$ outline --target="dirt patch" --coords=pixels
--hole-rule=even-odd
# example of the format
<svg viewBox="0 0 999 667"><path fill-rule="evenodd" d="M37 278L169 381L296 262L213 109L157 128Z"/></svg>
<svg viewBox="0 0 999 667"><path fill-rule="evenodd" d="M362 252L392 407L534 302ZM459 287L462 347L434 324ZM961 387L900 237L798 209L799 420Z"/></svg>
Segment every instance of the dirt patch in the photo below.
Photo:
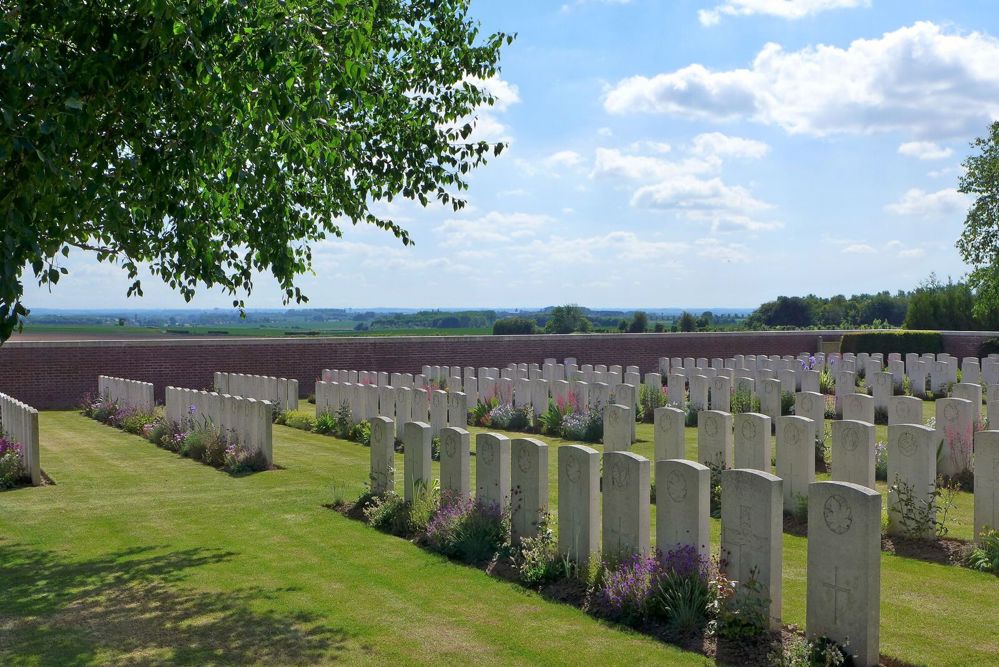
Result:
<svg viewBox="0 0 999 667"><path fill-rule="evenodd" d="M973 548L972 543L959 540L946 538L935 540L919 539L896 536L882 536L882 551L899 556L947 565L964 565Z"/></svg>

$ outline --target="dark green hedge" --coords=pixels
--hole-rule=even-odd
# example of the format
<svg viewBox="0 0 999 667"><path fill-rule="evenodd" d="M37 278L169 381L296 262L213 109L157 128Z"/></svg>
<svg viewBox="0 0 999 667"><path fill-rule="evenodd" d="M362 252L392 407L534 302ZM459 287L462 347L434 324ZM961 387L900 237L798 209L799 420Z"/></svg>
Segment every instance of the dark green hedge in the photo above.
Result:
<svg viewBox="0 0 999 667"><path fill-rule="evenodd" d="M493 326L493 335L507 335L530 334L535 333L536 329L535 321L522 317L507 317L509 318L500 319L495 322Z"/></svg>
<svg viewBox="0 0 999 667"><path fill-rule="evenodd" d="M986 357L991 354L999 353L999 338L989 338L981 343L978 350L978 357Z"/></svg>
<svg viewBox="0 0 999 667"><path fill-rule="evenodd" d="M943 338L941 333L937 331L903 330L879 330L854 333L848 333L843 335L840 347L840 352L865 353L882 353L886 359L889 353L898 353L902 354L911 353L938 353L943 352Z"/></svg>

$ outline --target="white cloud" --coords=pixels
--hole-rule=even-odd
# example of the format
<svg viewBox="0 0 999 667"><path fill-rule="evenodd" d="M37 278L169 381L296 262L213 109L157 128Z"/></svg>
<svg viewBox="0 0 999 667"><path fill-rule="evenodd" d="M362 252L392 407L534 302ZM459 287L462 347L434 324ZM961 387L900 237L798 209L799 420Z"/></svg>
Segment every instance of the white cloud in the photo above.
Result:
<svg viewBox="0 0 999 667"><path fill-rule="evenodd" d="M765 156L770 150L769 145L760 141L726 135L719 132L711 132L697 135L692 142L691 152L697 155L712 155L722 157L736 157L757 159Z"/></svg>
<svg viewBox="0 0 999 667"><path fill-rule="evenodd" d="M446 247L490 243L503 243L516 240L520 241L535 236L540 229L555 221L547 215L520 213L502 213L493 211L481 217L473 219L458 218L446 220L433 230L445 236L441 245Z"/></svg>
<svg viewBox="0 0 999 667"><path fill-rule="evenodd" d="M597 148L591 177L615 177L639 181L663 180L685 175L710 173L716 171L719 165L718 161L699 158L670 161L651 156L626 154L617 149Z"/></svg>
<svg viewBox="0 0 999 667"><path fill-rule="evenodd" d="M724 120L746 117L764 124L781 126L787 132L821 136L839 133L905 132L926 140L968 136L980 130L999 115L999 40L989 34L948 32L932 22L917 22L873 39L857 39L846 48L821 45L788 52L777 43L766 43L749 67L715 72L698 63L653 77L637 76L626 78L611 87L604 100L605 110L611 113L652 112L697 119Z"/></svg>
<svg viewBox="0 0 999 667"><path fill-rule="evenodd" d="M582 163L583 157L577 152L570 150L562 150L550 155L544 160L544 164L550 168L563 167L571 167Z"/></svg>
<svg viewBox="0 0 999 667"><path fill-rule="evenodd" d="M669 143L646 140L642 141L636 141L629 144L628 149L633 152L647 151L653 153L664 154L672 152L672 147Z"/></svg>
<svg viewBox="0 0 999 667"><path fill-rule="evenodd" d="M898 258L912 259L921 258L926 254L924 249L920 248L911 248L909 249L901 250L898 254Z"/></svg>
<svg viewBox="0 0 999 667"><path fill-rule="evenodd" d="M510 106L520 102L519 90L517 86L508 82L497 76L486 79L475 77L468 77L468 82L490 93L495 98L494 105L480 107L474 115L474 129L467 141L511 142L512 138L509 128L496 116L508 110ZM460 125L473 119L461 119L456 125Z"/></svg>
<svg viewBox="0 0 999 667"><path fill-rule="evenodd" d="M923 160L931 160L947 158L953 154L953 149L942 147L935 142L923 141L914 141L901 144L898 149L899 154Z"/></svg>
<svg viewBox="0 0 999 667"><path fill-rule="evenodd" d="M702 179L694 177L682 177L639 188L634 194L631 201L633 206L671 210L722 210L736 212L756 212L770 209L774 206L757 199L743 186L731 186L724 184L720 178Z"/></svg>
<svg viewBox="0 0 999 667"><path fill-rule="evenodd" d="M911 188L897 201L885 206L885 210L895 215L933 217L944 217L962 215L966 212L969 205L969 198L952 188L940 190L936 192L926 192L918 188Z"/></svg>
<svg viewBox="0 0 999 667"><path fill-rule="evenodd" d="M872 246L862 243L858 243L856 244L851 244L844 247L841 252L847 254L873 254L877 252Z"/></svg>
<svg viewBox="0 0 999 667"><path fill-rule="evenodd" d="M845 8L866 7L870 5L870 0L727 0L721 4L709 10L699 10L698 15L699 21L706 26L716 25L720 20L722 15L735 16L747 16L759 14L794 20L799 19L826 11Z"/></svg>

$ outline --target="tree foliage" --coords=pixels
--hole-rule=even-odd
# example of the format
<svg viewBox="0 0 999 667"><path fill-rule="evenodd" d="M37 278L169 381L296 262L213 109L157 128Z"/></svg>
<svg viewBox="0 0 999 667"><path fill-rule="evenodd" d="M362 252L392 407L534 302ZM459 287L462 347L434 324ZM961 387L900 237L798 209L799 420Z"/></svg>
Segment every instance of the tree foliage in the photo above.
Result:
<svg viewBox="0 0 999 667"><path fill-rule="evenodd" d="M683 311L678 320L678 327L681 332L693 332L696 328L696 321L693 315L687 311Z"/></svg>
<svg viewBox="0 0 999 667"><path fill-rule="evenodd" d="M956 244L964 261L974 267L969 276L969 283L976 294L974 313L981 320L995 320L999 310L999 120L991 124L987 136L976 138L971 145L977 152L969 156L963 163L964 171L959 183L959 192L974 196L975 200L967 212L964 231Z"/></svg>
<svg viewBox="0 0 999 667"><path fill-rule="evenodd" d="M0 341L4 341L25 317L22 275L29 269L41 284L55 284L65 272L60 261L74 249L96 253L98 260L119 263L132 281L128 294L143 294L138 272L142 264L189 300L200 286L221 287L240 308L257 272L271 272L287 301L306 301L294 279L312 268L311 244L342 235L341 224L371 223L410 244L406 229L372 211L372 203L405 197L426 205L433 200L460 210L467 174L503 148L472 138L476 110L495 101L483 82L496 74L500 48L513 38L499 33L483 37L468 15L468 0L258 0L252 3L216 0L63 0L57 3L30 1L3 5L0 20L0 201L4 221L0 262Z"/></svg>
<svg viewBox="0 0 999 667"><path fill-rule="evenodd" d="M573 304L553 307L544 327L546 333L554 333L565 334L577 332L589 332L592 328L591 323L580 306Z"/></svg>
<svg viewBox="0 0 999 667"><path fill-rule="evenodd" d="M536 332L536 325L534 320L524 317L514 316L495 320L492 331L493 335L517 335L532 334Z"/></svg>
<svg viewBox="0 0 999 667"><path fill-rule="evenodd" d="M627 331L630 333L645 333L648 327L648 315L643 311L636 311L631 321L627 326Z"/></svg>

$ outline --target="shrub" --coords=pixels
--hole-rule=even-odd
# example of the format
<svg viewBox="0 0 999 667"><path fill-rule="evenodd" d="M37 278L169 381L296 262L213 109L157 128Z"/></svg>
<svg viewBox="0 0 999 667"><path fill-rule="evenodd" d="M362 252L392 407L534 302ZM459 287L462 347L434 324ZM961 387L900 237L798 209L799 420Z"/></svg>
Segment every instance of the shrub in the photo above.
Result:
<svg viewBox="0 0 999 667"><path fill-rule="evenodd" d="M409 528L409 508L403 497L393 492L374 497L364 510L364 515L370 525L379 530L398 536L407 536Z"/></svg>
<svg viewBox="0 0 999 667"><path fill-rule="evenodd" d="M992 354L999 353L999 338L989 338L981 343L978 349L977 356L980 357L986 357Z"/></svg>
<svg viewBox="0 0 999 667"><path fill-rule="evenodd" d="M508 539L510 532L510 516L496 504L487 504L467 498L460 498L444 494L441 499L439 508L428 523L423 541L429 548L450 558L454 558L470 564L477 564L491 560L494 556L508 546Z"/></svg>
<svg viewBox="0 0 999 667"><path fill-rule="evenodd" d="M536 332L536 325L533 320L523 317L509 317L496 320L493 326L493 335L517 335L532 334Z"/></svg>
<svg viewBox="0 0 999 667"><path fill-rule="evenodd" d="M937 477L937 482L928 499L915 493L913 486L903 481L897 475L889 491L893 499L889 502L898 515L898 520L904 534L912 538L924 538L929 535L934 535L938 538L946 536L948 530L947 524L949 511L954 505L954 497L958 489L957 484L946 484L942 477Z"/></svg>
<svg viewBox="0 0 999 667"><path fill-rule="evenodd" d="M760 400L747 389L743 388L734 392L730 404L732 414L753 412L758 413L761 409Z"/></svg>
<svg viewBox="0 0 999 667"><path fill-rule="evenodd" d="M834 394L835 390L835 379L832 373L827 367L821 370L819 377L819 389L821 394Z"/></svg>
<svg viewBox="0 0 999 667"><path fill-rule="evenodd" d="M490 413L492 409L498 406L498 400L494 397L484 400L480 399L470 411L469 421L471 425L476 426L487 427L491 425L490 420Z"/></svg>
<svg viewBox="0 0 999 667"><path fill-rule="evenodd" d="M712 583L715 597L714 610L716 616L714 628L717 635L725 639L741 641L756 639L768 633L769 625L769 600L762 593L762 588L754 571L748 580L739 585L719 572Z"/></svg>
<svg viewBox="0 0 999 667"><path fill-rule="evenodd" d="M552 528L552 516L545 511L539 519L537 536L522 539L518 555L516 560L521 581L526 585L534 587L562 578L568 578L573 573L573 565L569 558L559 555L557 538Z"/></svg>
<svg viewBox="0 0 999 667"><path fill-rule="evenodd" d="M685 427L696 427L698 422L698 411L692 404L688 404L686 408L685 417Z"/></svg>
<svg viewBox="0 0 999 667"><path fill-rule="evenodd" d="M224 469L231 474L238 474L261 471L267 469L267 463L263 453L258 450L250 451L237 443L229 443L224 451Z"/></svg>
<svg viewBox="0 0 999 667"><path fill-rule="evenodd" d="M562 437L567 440L596 443L601 441L603 433L603 416L599 410L592 409L582 412L573 412L564 417L562 423Z"/></svg>
<svg viewBox="0 0 999 667"><path fill-rule="evenodd" d="M660 555L659 560L661 567L653 587L649 608L651 616L667 623L673 633L685 634L704 627L708 620L708 614L713 599L711 586L708 576L708 561L701 557L694 546L686 545Z"/></svg>
<svg viewBox="0 0 999 667"><path fill-rule="evenodd" d="M12 488L22 482L27 477L28 473L23 463L22 456L22 445L0 435L0 489L7 489Z"/></svg>
<svg viewBox="0 0 999 667"><path fill-rule="evenodd" d="M301 411L287 411L282 414L282 420L285 425L297 429L307 431L314 431L316 424L316 417L307 412Z"/></svg>
<svg viewBox="0 0 999 667"><path fill-rule="evenodd" d="M639 387L639 399L638 412L636 415L636 419L643 422L650 423L654 422L654 412L656 408L663 407L667 405L667 388L663 387L659 389L643 383Z"/></svg>
<svg viewBox="0 0 999 667"><path fill-rule="evenodd" d="M530 422L529 416L526 408L514 408L510 403L503 403L492 409L489 413L488 418L491 426L497 429L515 431L522 431L526 429Z"/></svg>
<svg viewBox="0 0 999 667"><path fill-rule="evenodd" d="M636 624L640 623L647 612L655 578L659 567L658 558L654 555L649 556L638 554L626 558L616 567L608 566L603 576L602 597L613 617L625 623Z"/></svg>
<svg viewBox="0 0 999 667"><path fill-rule="evenodd" d="M371 429L370 422L365 420L353 425L350 432L350 439L365 446L370 446Z"/></svg>
<svg viewBox="0 0 999 667"><path fill-rule="evenodd" d="M563 413L558 407L553 399L549 399L547 409L537 417L541 426L541 432L546 435L559 436L562 430Z"/></svg>
<svg viewBox="0 0 999 667"><path fill-rule="evenodd" d="M881 330L847 333L843 335L840 347L841 353L847 352L858 353L864 352L871 353L882 353L886 359L889 353L897 352L901 354L912 353L938 353L943 352L943 335L938 331L904 330Z"/></svg>
<svg viewBox="0 0 999 667"><path fill-rule="evenodd" d="M336 418L332 413L324 412L317 416L312 430L317 433L327 435L332 434L336 431L337 425Z"/></svg>
<svg viewBox="0 0 999 667"><path fill-rule="evenodd" d="M968 566L973 569L999 575L999 531L993 530L986 528L980 535L980 543L972 551L968 557Z"/></svg>
<svg viewBox="0 0 999 667"><path fill-rule="evenodd" d="M713 518L720 518L721 504L722 480L722 473L725 468L723 460L718 460L713 462L703 462L709 468L710 474L710 513Z"/></svg>
<svg viewBox="0 0 999 667"><path fill-rule="evenodd" d="M785 391L781 393L781 400L780 413L782 416L793 415L794 413L795 396L793 392L787 392Z"/></svg>

